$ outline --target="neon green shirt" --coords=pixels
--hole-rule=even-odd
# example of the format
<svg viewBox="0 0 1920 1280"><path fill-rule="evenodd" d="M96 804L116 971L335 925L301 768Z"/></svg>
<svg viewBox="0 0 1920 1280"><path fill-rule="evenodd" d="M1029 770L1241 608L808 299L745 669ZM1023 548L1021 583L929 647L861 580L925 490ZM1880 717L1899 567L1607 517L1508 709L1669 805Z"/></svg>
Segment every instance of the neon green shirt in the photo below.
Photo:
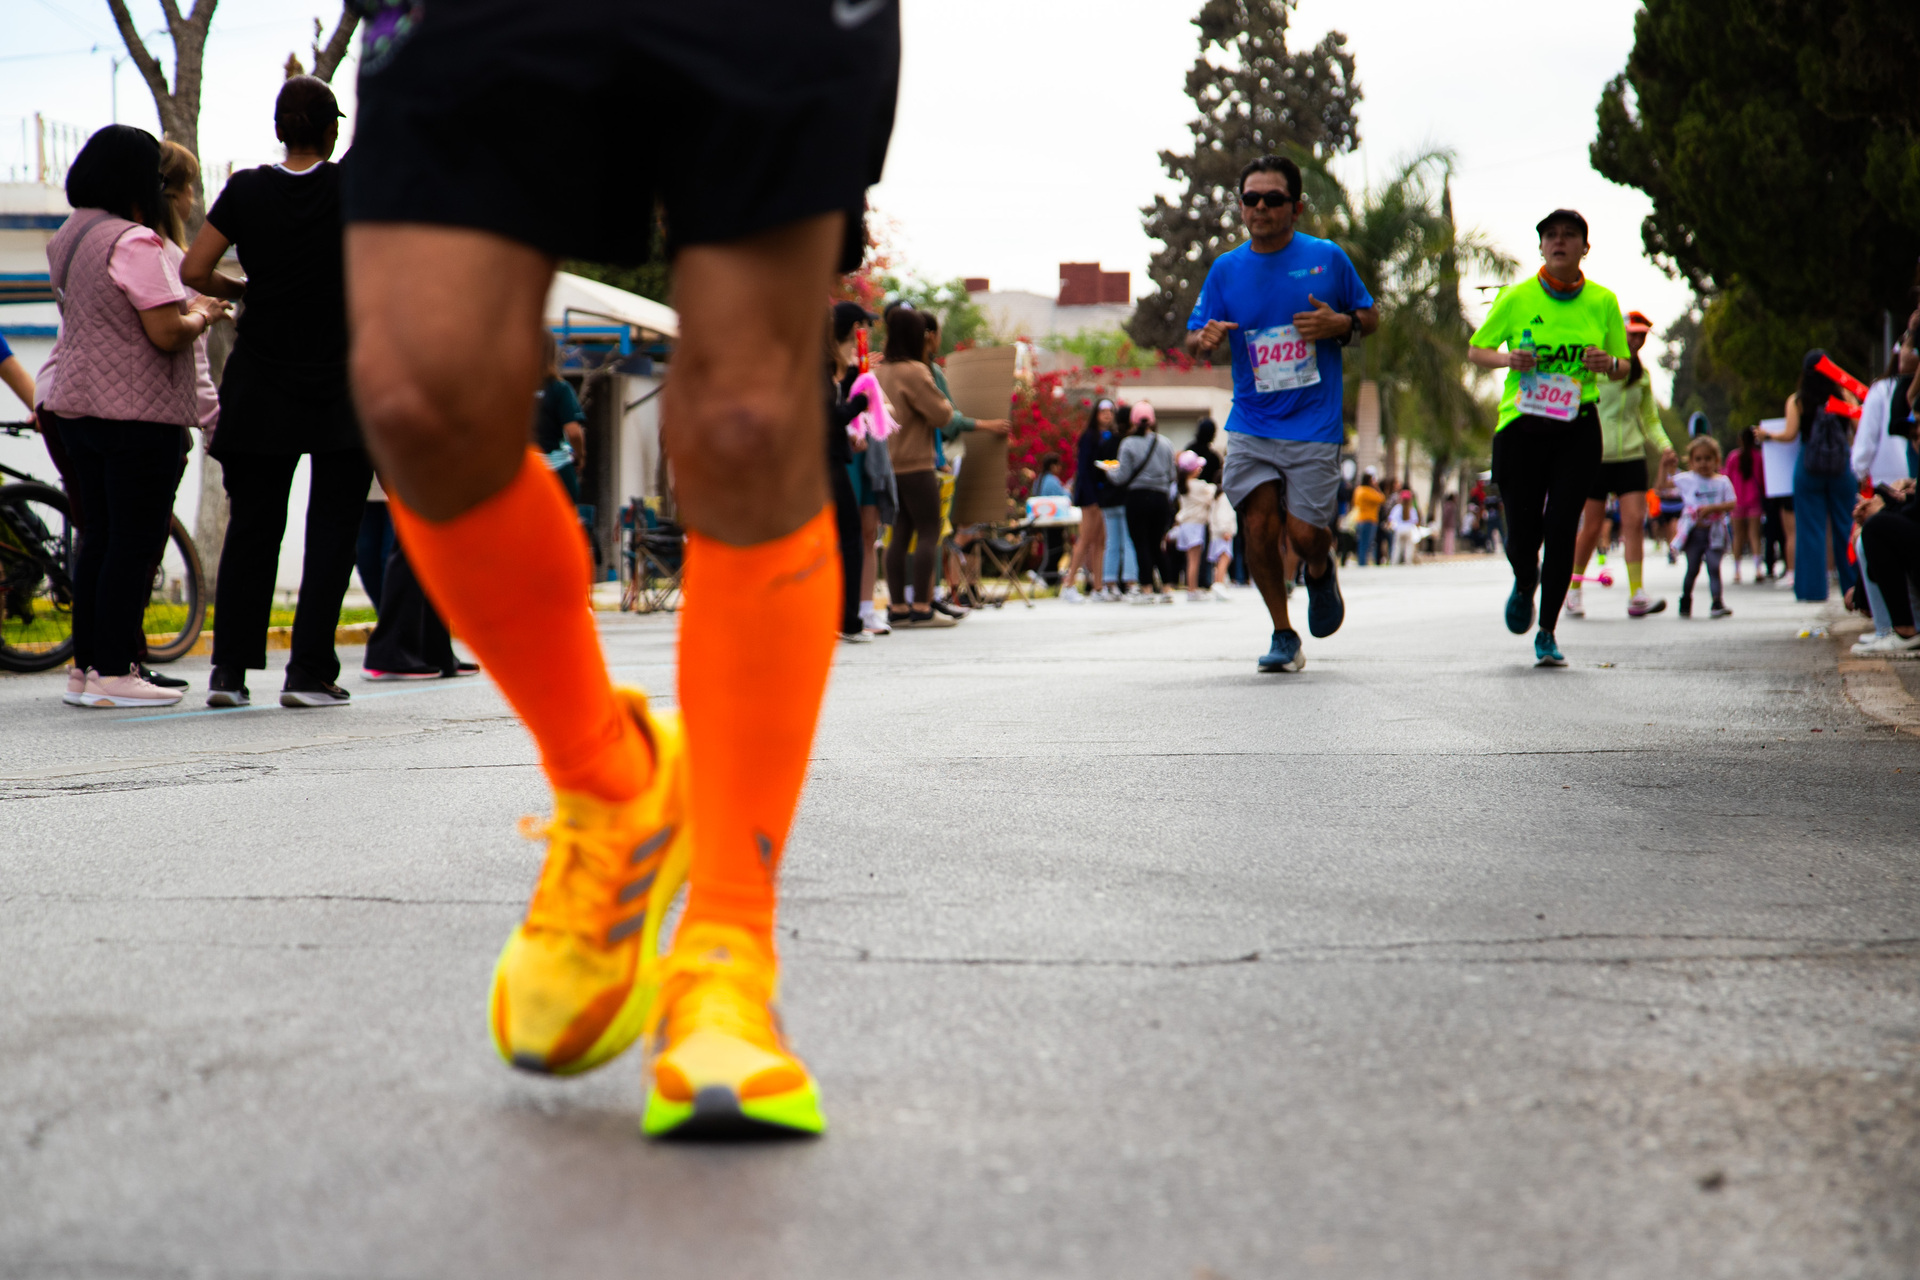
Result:
<svg viewBox="0 0 1920 1280"><path fill-rule="evenodd" d="M1588 345L1625 359L1629 354L1623 318L1615 294L1589 280L1571 301L1554 299L1535 276L1504 289L1497 297L1485 321L1470 339L1475 347L1513 350L1523 345L1528 332L1536 349L1539 375L1576 382L1581 406L1597 401L1600 375L1585 369L1581 360ZM1522 373L1508 369L1496 430L1503 429L1521 415Z"/></svg>

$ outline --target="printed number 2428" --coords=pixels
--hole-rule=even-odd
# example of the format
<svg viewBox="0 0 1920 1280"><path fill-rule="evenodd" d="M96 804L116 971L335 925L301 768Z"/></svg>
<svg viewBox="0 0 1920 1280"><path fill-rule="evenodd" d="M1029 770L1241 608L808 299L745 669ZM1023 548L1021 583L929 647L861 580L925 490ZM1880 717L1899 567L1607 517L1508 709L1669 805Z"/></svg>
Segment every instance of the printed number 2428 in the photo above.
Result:
<svg viewBox="0 0 1920 1280"><path fill-rule="evenodd" d="M1255 359L1255 363L1260 364L1271 362L1292 362L1304 359L1308 352L1309 345L1305 340L1299 341L1283 341L1271 344L1257 344Z"/></svg>

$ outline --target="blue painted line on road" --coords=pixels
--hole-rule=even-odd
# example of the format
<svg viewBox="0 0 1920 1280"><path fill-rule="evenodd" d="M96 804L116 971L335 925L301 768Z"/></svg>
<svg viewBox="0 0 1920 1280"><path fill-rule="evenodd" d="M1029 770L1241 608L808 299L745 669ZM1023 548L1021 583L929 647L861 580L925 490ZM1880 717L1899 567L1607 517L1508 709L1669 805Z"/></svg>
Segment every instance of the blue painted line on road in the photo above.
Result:
<svg viewBox="0 0 1920 1280"><path fill-rule="evenodd" d="M253 706L230 708L209 708L191 711L158 713L120 719L115 723L128 724L196 717L234 715L268 711L323 711L328 708L283 708L276 702ZM355 695L352 703L431 692L443 692L472 685L467 680L455 680L444 683L421 684L417 686Z"/></svg>

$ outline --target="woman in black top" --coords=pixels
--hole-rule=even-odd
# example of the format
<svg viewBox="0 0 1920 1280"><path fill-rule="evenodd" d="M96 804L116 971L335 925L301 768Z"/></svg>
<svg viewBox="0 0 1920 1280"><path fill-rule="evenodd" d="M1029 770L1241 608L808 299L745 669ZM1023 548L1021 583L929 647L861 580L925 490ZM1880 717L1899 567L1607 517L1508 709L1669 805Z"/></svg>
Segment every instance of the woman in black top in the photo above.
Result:
<svg viewBox="0 0 1920 1280"><path fill-rule="evenodd" d="M350 697L336 682L340 665L333 644L341 603L353 569L360 516L372 475L348 392L339 168L328 161L338 140L338 106L328 85L310 76L288 79L275 103L276 132L288 150L285 163L235 173L217 199L181 268L182 280L206 295L246 300L222 381L220 424L209 452L221 463L231 511L216 584L214 651L209 706L247 706L246 670L266 667L266 634L293 473L302 454L312 460L303 570L282 703L287 706L341 705ZM248 278L238 281L214 270L230 244L236 247Z"/></svg>

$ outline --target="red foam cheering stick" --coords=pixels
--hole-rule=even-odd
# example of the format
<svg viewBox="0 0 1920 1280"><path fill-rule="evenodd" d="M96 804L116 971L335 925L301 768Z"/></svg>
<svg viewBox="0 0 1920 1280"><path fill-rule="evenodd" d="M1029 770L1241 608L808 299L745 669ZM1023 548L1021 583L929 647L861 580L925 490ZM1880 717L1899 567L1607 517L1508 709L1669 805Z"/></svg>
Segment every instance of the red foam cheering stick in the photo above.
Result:
<svg viewBox="0 0 1920 1280"><path fill-rule="evenodd" d="M1864 399L1868 392L1869 388L1836 365L1829 357L1823 355L1816 365L1816 370L1859 399Z"/></svg>
<svg viewBox="0 0 1920 1280"><path fill-rule="evenodd" d="M858 363L858 371L862 374L870 373L870 362L867 329L862 326L856 326Z"/></svg>
<svg viewBox="0 0 1920 1280"><path fill-rule="evenodd" d="M1829 397L1824 407L1825 411L1857 421L1862 417L1862 406L1849 403L1837 397Z"/></svg>

